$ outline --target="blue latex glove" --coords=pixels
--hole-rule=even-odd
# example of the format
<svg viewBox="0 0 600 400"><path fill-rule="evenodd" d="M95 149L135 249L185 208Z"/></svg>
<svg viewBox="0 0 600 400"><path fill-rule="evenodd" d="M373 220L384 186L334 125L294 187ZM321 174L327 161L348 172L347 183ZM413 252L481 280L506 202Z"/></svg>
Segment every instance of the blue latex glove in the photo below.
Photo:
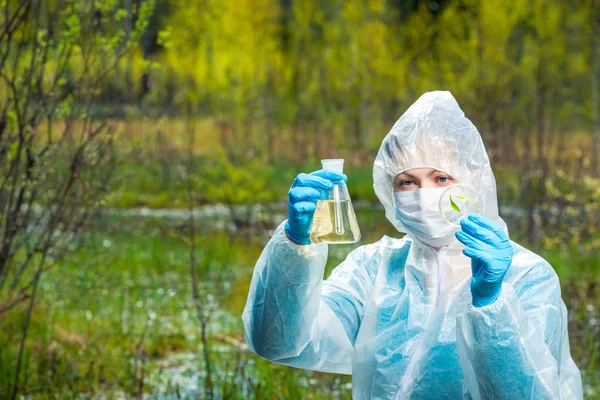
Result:
<svg viewBox="0 0 600 400"><path fill-rule="evenodd" d="M486 306L494 303L500 295L503 278L511 264L513 256L513 248L506 233L492 221L480 215L470 215L460 221L462 230L456 233L457 239L467 246L463 251L465 255L471 258L472 274L471 286L472 304L476 307Z"/></svg>
<svg viewBox="0 0 600 400"><path fill-rule="evenodd" d="M342 180L347 181L346 175L326 170L319 170L309 174L303 173L299 174L294 180L288 194L288 219L284 229L289 239L297 244L311 244L309 236L310 227L316 206L317 200L326 200L329 196L329 192L333 186L332 182L340 181Z"/></svg>

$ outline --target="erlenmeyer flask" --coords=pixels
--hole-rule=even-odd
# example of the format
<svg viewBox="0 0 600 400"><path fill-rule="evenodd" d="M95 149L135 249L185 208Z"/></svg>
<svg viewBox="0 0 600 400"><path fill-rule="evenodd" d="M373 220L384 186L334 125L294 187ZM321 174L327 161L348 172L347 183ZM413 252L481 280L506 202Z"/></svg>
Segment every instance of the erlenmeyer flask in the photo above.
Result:
<svg viewBox="0 0 600 400"><path fill-rule="evenodd" d="M355 243L359 241L361 236L357 221L345 181L334 182L328 200L318 200L310 229L310 238L313 243L329 243L334 244ZM321 161L323 169L343 173L343 159L327 159Z"/></svg>

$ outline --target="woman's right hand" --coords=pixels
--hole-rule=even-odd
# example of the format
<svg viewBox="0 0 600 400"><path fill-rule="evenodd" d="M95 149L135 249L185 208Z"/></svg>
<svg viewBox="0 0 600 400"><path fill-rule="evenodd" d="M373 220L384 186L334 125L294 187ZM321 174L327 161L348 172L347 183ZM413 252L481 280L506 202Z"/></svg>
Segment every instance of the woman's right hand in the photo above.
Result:
<svg viewBox="0 0 600 400"><path fill-rule="evenodd" d="M342 180L347 181L346 175L327 170L319 170L309 174L303 173L299 174L294 180L288 194L288 219L285 225L285 232L288 238L295 243L305 245L311 243L310 238L310 227L315 210L317 201L327 199L334 182Z"/></svg>

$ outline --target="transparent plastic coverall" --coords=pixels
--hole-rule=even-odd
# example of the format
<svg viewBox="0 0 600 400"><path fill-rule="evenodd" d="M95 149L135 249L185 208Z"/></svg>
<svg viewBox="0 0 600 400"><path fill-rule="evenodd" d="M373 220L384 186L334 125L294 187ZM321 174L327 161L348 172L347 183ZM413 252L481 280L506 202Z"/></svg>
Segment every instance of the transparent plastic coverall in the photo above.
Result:
<svg viewBox="0 0 600 400"><path fill-rule="evenodd" d="M246 340L252 350L265 359L300 368L353 375L353 397L357 399L582 399L581 375L570 355L567 327L567 310L562 300L558 278L551 266L539 256L513 242L514 257L503 281L500 295L492 305L473 307L469 285L471 274L470 259L462 254L463 245L457 240L437 252L410 234L399 240L385 236L377 242L357 248L323 281L328 249L326 244L297 245L286 238L282 222L266 246L256 265L243 318ZM400 232L407 232L395 216L392 183L397 174L415 168L435 168L476 187L485 197L484 215L506 230L506 225L498 215L496 184L481 137L449 92L431 92L424 95L399 119L382 143L374 165L374 187L388 218Z"/></svg>

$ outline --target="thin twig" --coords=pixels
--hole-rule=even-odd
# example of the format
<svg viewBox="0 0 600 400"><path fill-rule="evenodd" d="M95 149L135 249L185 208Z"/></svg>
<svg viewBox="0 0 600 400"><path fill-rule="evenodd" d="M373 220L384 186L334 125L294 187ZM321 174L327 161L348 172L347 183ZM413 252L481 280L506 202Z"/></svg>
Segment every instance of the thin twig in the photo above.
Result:
<svg viewBox="0 0 600 400"><path fill-rule="evenodd" d="M8 20L7 23L2 32L0 32L0 44L5 36L11 34L19 25L23 20L28 11L29 7L31 3L31 0L22 0L17 6L17 7L11 16ZM23 14L19 14L23 7L26 7Z"/></svg>
<svg viewBox="0 0 600 400"><path fill-rule="evenodd" d="M205 377L205 391L208 399L213 399L212 374L212 369L208 344L207 332L208 320L208 313L203 308L199 287L198 265L195 254L196 248L196 236L194 215L193 211L194 207L193 162L193 152L195 141L195 133L193 123L191 119L191 106L188 102L186 129L188 134L188 164L186 177L187 183L188 201L189 221L190 262L192 285L193 301L197 316L201 326L201 339L203 346L203 351L206 374Z"/></svg>
<svg viewBox="0 0 600 400"><path fill-rule="evenodd" d="M17 396L18 392L19 384L19 378L25 345L26 340L28 335L29 327L30 323L38 287L45 260L45 257L42 257L37 271L30 302L26 317L26 321L23 327L22 334L17 361L15 372L15 378L11 400L15 400Z"/></svg>

